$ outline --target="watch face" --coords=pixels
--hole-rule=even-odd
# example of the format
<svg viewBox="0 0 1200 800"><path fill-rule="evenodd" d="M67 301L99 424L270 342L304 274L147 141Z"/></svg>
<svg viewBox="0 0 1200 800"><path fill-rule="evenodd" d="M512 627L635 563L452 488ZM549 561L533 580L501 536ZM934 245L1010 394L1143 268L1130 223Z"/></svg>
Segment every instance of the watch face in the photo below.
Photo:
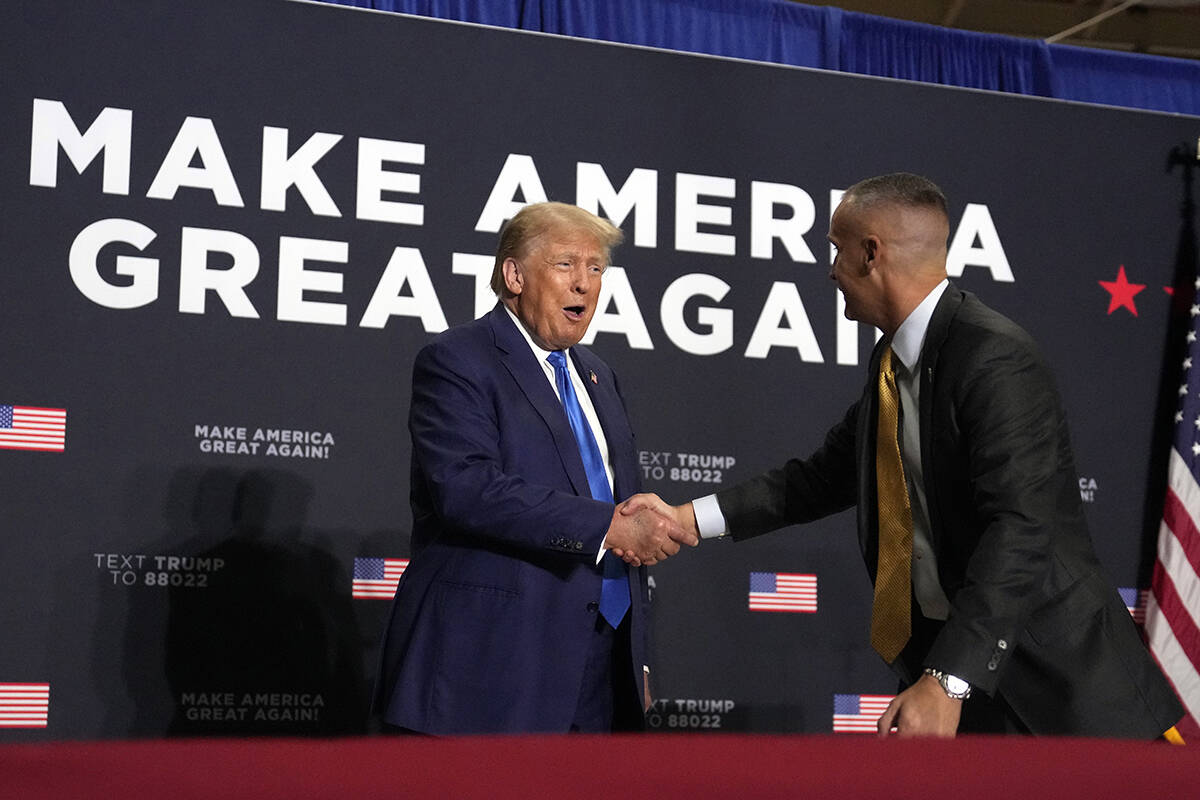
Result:
<svg viewBox="0 0 1200 800"><path fill-rule="evenodd" d="M957 694L965 693L969 689L969 684L964 680L952 675L945 675L945 687L950 693Z"/></svg>

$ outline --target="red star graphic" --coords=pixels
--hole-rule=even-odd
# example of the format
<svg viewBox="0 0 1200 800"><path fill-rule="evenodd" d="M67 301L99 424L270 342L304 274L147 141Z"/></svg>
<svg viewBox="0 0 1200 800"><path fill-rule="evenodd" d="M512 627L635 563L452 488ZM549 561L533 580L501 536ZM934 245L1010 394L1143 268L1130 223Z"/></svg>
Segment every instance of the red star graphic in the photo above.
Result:
<svg viewBox="0 0 1200 800"><path fill-rule="evenodd" d="M1110 316L1118 307L1125 307L1136 317L1138 313L1134 301L1134 296L1145 289L1147 285L1130 283L1127 279L1124 266L1120 265L1116 281L1097 281L1110 295L1110 302L1107 312Z"/></svg>

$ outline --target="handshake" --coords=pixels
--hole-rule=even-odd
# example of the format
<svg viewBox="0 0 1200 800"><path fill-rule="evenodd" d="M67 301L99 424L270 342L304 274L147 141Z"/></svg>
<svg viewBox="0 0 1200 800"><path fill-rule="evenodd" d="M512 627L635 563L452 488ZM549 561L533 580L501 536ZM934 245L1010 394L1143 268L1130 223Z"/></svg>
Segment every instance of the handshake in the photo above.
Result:
<svg viewBox="0 0 1200 800"><path fill-rule="evenodd" d="M646 493L633 496L616 506L605 542L614 554L632 566L653 565L679 552L681 545L696 546L699 542L699 533L691 503L672 507L655 494Z"/></svg>

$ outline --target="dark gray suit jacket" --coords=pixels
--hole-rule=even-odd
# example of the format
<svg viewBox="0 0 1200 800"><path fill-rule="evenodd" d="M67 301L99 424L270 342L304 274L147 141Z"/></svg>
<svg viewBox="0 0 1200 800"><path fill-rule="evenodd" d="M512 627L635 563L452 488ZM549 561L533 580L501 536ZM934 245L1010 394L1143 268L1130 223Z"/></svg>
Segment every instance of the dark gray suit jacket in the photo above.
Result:
<svg viewBox="0 0 1200 800"><path fill-rule="evenodd" d="M977 691L1001 695L1032 732L1154 738L1180 720L1184 710L1143 644L1128 611L1095 557L1083 514L1065 416L1050 372L1029 334L973 296L950 285L935 308L920 359L920 428L924 486L941 584L952 606L949 618L921 663L892 665L910 683L926 665L966 678ZM717 494L733 538L746 538L857 506L859 541L868 570L874 580L878 544L875 463L878 364L886 339L873 352L866 389L816 453Z"/></svg>

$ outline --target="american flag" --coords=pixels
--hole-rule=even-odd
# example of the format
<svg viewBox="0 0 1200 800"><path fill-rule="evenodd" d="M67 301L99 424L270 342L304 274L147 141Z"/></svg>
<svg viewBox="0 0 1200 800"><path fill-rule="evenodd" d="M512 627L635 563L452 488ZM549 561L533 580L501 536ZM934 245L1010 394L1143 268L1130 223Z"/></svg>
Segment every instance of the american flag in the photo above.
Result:
<svg viewBox="0 0 1200 800"><path fill-rule="evenodd" d="M1135 623L1139 625L1144 625L1147 600L1150 591L1143 589L1121 587L1118 591L1122 598Z"/></svg>
<svg viewBox="0 0 1200 800"><path fill-rule="evenodd" d="M0 728L47 728L50 684L14 683L0 683Z"/></svg>
<svg viewBox="0 0 1200 800"><path fill-rule="evenodd" d="M352 598L393 599L400 578L409 563L409 559L381 558L354 558Z"/></svg>
<svg viewBox="0 0 1200 800"><path fill-rule="evenodd" d="M876 724L894 697L890 695L835 694L833 706L833 733L877 733Z"/></svg>
<svg viewBox="0 0 1200 800"><path fill-rule="evenodd" d="M13 449L52 451L63 452L65 447L66 409L57 409L4 405L0 405L0 449Z"/></svg>
<svg viewBox="0 0 1200 800"><path fill-rule="evenodd" d="M817 612L817 576L810 574L751 572L749 579L748 608L752 611Z"/></svg>
<svg viewBox="0 0 1200 800"><path fill-rule="evenodd" d="M1200 533L1198 529L1200 508L1200 371L1194 379L1190 374L1194 362L1200 359L1200 301L1199 297L1191 306L1191 326L1186 337L1187 355L1183 362L1183 375L1179 392L1180 405L1175 417L1175 436L1168 463L1168 482L1158 539L1157 554L1145 615L1145 633L1150 647L1186 709L1188 715L1177 726L1184 739L1190 741L1200 738L1200 579ZM1200 278L1194 285L1200 291Z"/></svg>

